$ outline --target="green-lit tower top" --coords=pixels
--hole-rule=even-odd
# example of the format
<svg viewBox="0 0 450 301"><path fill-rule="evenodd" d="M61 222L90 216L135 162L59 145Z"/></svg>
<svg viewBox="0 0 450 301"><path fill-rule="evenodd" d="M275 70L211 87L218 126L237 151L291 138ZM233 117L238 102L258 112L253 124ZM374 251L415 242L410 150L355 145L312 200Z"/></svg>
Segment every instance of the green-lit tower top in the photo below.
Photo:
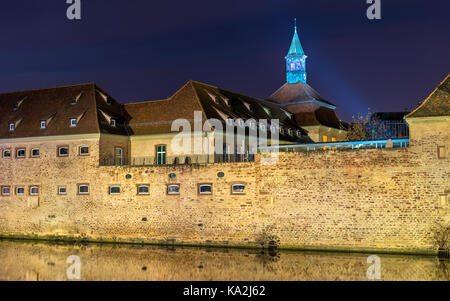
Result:
<svg viewBox="0 0 450 301"><path fill-rule="evenodd" d="M297 31L296 18L295 20L295 30L294 34L289 51L286 57L285 56L286 61L287 71L287 80L288 84L296 84L299 82L306 83L307 79L306 68L306 60L307 56L304 53Z"/></svg>

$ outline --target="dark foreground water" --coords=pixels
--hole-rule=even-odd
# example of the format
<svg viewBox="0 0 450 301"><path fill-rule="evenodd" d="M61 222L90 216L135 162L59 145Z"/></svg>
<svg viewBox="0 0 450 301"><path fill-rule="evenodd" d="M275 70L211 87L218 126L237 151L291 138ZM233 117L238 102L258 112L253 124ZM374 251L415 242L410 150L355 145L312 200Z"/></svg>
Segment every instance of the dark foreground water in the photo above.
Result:
<svg viewBox="0 0 450 301"><path fill-rule="evenodd" d="M378 255L368 260L369 254L318 253L312 252L273 252L258 250L212 249L121 245L91 245L56 244L16 241L0 241L0 280L40 281L59 280L154 280L163 281L167 280L186 281L202 280L227 281L252 280L290 280L294 281L323 280L390 280L431 280L450 281L450 262L433 257Z"/></svg>

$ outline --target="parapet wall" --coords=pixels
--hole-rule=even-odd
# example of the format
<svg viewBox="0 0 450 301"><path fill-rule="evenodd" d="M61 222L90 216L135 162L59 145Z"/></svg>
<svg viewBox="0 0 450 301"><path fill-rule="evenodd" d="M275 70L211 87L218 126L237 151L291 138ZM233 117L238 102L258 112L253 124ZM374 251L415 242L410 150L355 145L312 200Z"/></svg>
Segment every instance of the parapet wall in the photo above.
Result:
<svg viewBox="0 0 450 301"><path fill-rule="evenodd" d="M401 252L436 253L436 247L433 240L433 229L437 223L450 223L450 209L448 205L450 162L448 158L438 160L435 142L420 143L412 141L411 147L406 149L379 149L280 153L277 165L261 165L261 154L251 163L233 163L156 167L108 167L91 164L77 164L76 157L67 165L53 159L24 162L0 170L1 185L40 185L40 197L18 196L0 197L0 232L2 236L80 238L91 240L178 244L197 244L253 247L275 243L287 248L322 249L365 251L372 250ZM213 184L213 195L198 195L198 186L201 182ZM180 183L180 195L166 195L166 184ZM232 195L231 184L246 183L245 195ZM76 183L89 183L90 195L77 195ZM150 184L150 195L137 195L137 184ZM110 195L107 188L111 185L120 185L121 195ZM447 122L438 134L439 139L447 138L449 131ZM57 195L58 185L67 185L68 194L64 196ZM223 178L217 177L219 172L225 173ZM169 178L170 173L177 175L174 179Z"/></svg>

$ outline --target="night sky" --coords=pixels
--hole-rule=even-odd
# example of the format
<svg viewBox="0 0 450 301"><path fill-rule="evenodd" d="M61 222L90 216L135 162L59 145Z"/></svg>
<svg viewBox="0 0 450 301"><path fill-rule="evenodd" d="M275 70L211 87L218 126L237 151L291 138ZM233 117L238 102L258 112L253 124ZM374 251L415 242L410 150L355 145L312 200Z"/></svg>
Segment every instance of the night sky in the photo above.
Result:
<svg viewBox="0 0 450 301"><path fill-rule="evenodd" d="M82 21L69 21L66 17L66 0L15 0L0 2L0 91L4 92L90 82L95 82L121 102L139 101L166 98L171 95L187 81L193 79L252 96L266 98L285 82L285 56L289 48L293 33L293 18L297 18L301 42L307 56L308 83L325 98L338 106L337 112L342 119L349 120L357 112L367 112L368 106L374 111L400 111L413 108L430 93L450 71L450 1L426 0L382 0L382 20L371 21L366 18L367 0L276 0L270 1L236 0L218 1L82 0Z"/></svg>

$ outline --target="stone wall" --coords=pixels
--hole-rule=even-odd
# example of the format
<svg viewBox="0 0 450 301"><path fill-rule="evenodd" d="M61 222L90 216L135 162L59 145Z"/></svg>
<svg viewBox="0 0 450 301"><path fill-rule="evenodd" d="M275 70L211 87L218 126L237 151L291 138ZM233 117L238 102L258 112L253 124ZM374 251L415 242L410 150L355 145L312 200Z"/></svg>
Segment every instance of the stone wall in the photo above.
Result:
<svg viewBox="0 0 450 301"><path fill-rule="evenodd" d="M98 167L98 140L93 141L92 156L86 157L54 158L57 141L42 145L43 158L1 161L0 185L40 185L40 194L34 206L30 206L30 196L18 196L0 197L0 231L3 236L83 238L89 240L241 246L267 246L272 242L287 248L361 250L432 253L436 251L432 237L436 222L450 222L450 207L442 202L443 195L448 199L449 189L449 121L432 125L433 131L427 135L418 135L427 132L428 124L419 124L408 149L347 150L281 153L277 165L262 165L260 154L253 163L206 164L187 166L135 167ZM198 186L201 182L213 184L213 195L198 195ZM181 184L180 195L166 195L166 185L172 183ZM246 194L232 195L231 184L246 183ZM77 195L77 186L81 183L90 184L90 195ZM137 184L150 184L150 195L137 195ZM446 146L448 156L444 159L437 159L437 144ZM120 185L121 195L109 195L109 185ZM57 195L57 185L66 185L69 193L65 196ZM77 146L81 141L67 141ZM223 172L226 176L219 178L218 172ZM177 178L168 177L173 172Z"/></svg>

